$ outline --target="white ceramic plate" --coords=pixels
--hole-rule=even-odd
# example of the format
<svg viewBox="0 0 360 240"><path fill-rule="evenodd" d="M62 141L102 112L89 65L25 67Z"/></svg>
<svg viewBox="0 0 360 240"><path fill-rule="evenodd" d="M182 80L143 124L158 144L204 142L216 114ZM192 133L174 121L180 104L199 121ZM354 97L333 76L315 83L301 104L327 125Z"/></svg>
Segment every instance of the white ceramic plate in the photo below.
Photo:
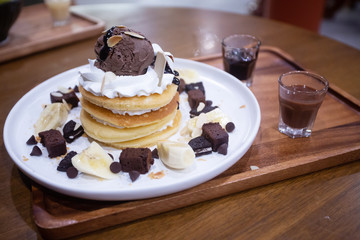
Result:
<svg viewBox="0 0 360 240"><path fill-rule="evenodd" d="M213 178L227 169L240 160L250 147L258 131L260 123L260 110L257 100L249 89L237 79L223 71L205 64L185 59L175 59L176 69L192 69L198 73L198 80L203 82L206 92L206 98L213 101L235 124L236 128L229 136L228 154L226 156L215 153L197 158L192 166L184 170L175 170L165 167L159 159L155 159L155 163L151 168L148 174L142 175L133 183L127 173L120 173L119 178L112 180L103 180L80 173L76 179L69 179L65 173L56 170L60 159L51 159L47 157L47 151L41 144L37 145L42 149L43 153L41 157L33 157L29 155L33 146L27 146L26 142L33 133L33 126L42 111L42 105L50 103L50 92L58 90L59 86L72 87L78 84L78 72L85 69L88 65L69 70L53 77L34 88L21 98L13 108L7 117L4 128L4 140L7 151L17 166L29 177L43 186L61 193L76 197L97 200L130 200L148 198L169 194L193 187ZM90 141L85 137L81 137L71 144L67 145L69 150L80 152L88 146ZM189 118L189 109L185 94L183 92L180 105L183 116L182 129ZM80 106L71 110L69 118L79 122ZM121 151L108 147L103 147L117 159ZM149 173L156 173L161 171L165 174L161 179L154 179L149 177ZM180 137L179 133L170 139L176 140Z"/></svg>

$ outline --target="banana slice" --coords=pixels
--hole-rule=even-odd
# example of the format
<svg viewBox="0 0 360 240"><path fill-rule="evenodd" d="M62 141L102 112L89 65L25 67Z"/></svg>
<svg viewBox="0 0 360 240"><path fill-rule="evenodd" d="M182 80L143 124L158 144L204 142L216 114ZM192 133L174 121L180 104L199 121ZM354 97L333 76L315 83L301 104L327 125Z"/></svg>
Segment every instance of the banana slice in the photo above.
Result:
<svg viewBox="0 0 360 240"><path fill-rule="evenodd" d="M68 108L67 104L61 103L53 103L46 106L41 113L39 118L35 124L35 133L38 134L38 133L46 130L55 129L58 127L62 126L65 122L68 116Z"/></svg>
<svg viewBox="0 0 360 240"><path fill-rule="evenodd" d="M186 83L187 84L194 83L199 81L199 77L198 73L194 70L190 69L177 69L177 70L179 73L180 78L183 78Z"/></svg>
<svg viewBox="0 0 360 240"><path fill-rule="evenodd" d="M118 176L110 171L110 165L113 161L111 157L107 154L99 144L93 141L88 148L84 150L80 153L76 155L72 158L72 164L78 171L95 176L106 179L112 179Z"/></svg>
<svg viewBox="0 0 360 240"><path fill-rule="evenodd" d="M192 148L186 143L182 142L165 141L161 141L157 143L157 146L159 157L164 164L172 168L179 169L183 169L188 167L192 165L194 161L195 157L195 154Z"/></svg>
<svg viewBox="0 0 360 240"><path fill-rule="evenodd" d="M219 122L220 126L221 125L224 129L226 125L230 120L226 114L219 108L215 108L215 109L207 113L202 113L198 116L190 119L187 124L186 127L187 129L183 131L186 132L193 138L200 136L202 133L202 125L206 123L213 122Z"/></svg>

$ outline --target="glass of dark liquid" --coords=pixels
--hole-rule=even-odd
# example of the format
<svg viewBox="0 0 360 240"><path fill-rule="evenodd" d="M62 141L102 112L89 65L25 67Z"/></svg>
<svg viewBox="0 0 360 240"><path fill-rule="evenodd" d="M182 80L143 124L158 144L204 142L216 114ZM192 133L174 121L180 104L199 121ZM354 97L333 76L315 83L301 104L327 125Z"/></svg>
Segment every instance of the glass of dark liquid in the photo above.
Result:
<svg viewBox="0 0 360 240"><path fill-rule="evenodd" d="M0 47L6 44L9 40L9 31L11 27L12 27L19 15L22 7L22 1L20 0L0 0Z"/></svg>
<svg viewBox="0 0 360 240"><path fill-rule="evenodd" d="M222 52L223 56L224 70L237 78L247 85L248 87L252 85L253 81L253 74L259 50L261 43L256 37L250 35L236 34L227 37L223 39L222 44Z"/></svg>
<svg viewBox="0 0 360 240"><path fill-rule="evenodd" d="M323 77L316 74L304 71L293 71L281 75L278 80L279 92L279 123L278 128L280 132L285 134L292 138L303 137L310 137L317 113L323 101L329 86L328 81Z"/></svg>

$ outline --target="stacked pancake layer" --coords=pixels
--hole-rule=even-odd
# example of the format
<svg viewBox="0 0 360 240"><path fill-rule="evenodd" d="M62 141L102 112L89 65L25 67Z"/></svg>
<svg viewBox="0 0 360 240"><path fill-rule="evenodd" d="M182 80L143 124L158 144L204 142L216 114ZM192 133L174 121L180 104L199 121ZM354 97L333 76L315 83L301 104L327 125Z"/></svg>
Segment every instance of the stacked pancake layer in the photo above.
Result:
<svg viewBox="0 0 360 240"><path fill-rule="evenodd" d="M177 90L177 85L171 83L161 94L155 93L145 96L121 97L109 98L105 96L97 96L80 86L82 110L80 117L82 124L87 135L92 138L111 146L121 149L132 147L150 147L156 144L157 141L166 139L177 132L180 126L181 118L181 114L178 109L179 97Z"/></svg>

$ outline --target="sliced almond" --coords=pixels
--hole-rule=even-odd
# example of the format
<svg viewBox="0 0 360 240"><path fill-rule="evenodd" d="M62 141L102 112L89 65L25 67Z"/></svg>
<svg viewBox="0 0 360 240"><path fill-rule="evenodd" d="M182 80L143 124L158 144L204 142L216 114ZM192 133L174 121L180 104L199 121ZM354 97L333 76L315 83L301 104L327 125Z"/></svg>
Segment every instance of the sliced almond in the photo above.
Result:
<svg viewBox="0 0 360 240"><path fill-rule="evenodd" d="M108 71L104 74L103 78L100 91L101 91L102 94L105 89L106 85L107 84L113 81L116 77L116 75L112 72Z"/></svg>
<svg viewBox="0 0 360 240"><path fill-rule="evenodd" d="M61 97L64 95L60 92L53 92L49 94L53 95L51 96L57 97Z"/></svg>
<svg viewBox="0 0 360 240"><path fill-rule="evenodd" d="M70 92L72 90L63 86L59 86L58 89L61 93L65 94Z"/></svg>
<svg viewBox="0 0 360 240"><path fill-rule="evenodd" d="M105 84L106 79L106 75L104 75L101 86L100 92L103 93L103 91Z"/></svg>
<svg viewBox="0 0 360 240"><path fill-rule="evenodd" d="M108 32L111 28L109 28L105 30L101 33L105 33L104 34Z"/></svg>
<svg viewBox="0 0 360 240"><path fill-rule="evenodd" d="M111 36L107 41L107 45L110 47L113 47L114 46L119 42L122 40L122 36L118 35L113 35L115 36Z"/></svg>
<svg viewBox="0 0 360 240"><path fill-rule="evenodd" d="M145 39L145 37L137 33L133 32L126 31L125 33L124 31L124 34L137 38L141 39Z"/></svg>
<svg viewBox="0 0 360 240"><path fill-rule="evenodd" d="M203 110L205 106L206 105L202 102L200 102L197 108L197 112L199 112Z"/></svg>
<svg viewBox="0 0 360 240"><path fill-rule="evenodd" d="M158 86L161 86L162 80L163 77L166 64L166 60L165 56L163 52L158 52L156 56L155 64L154 65L154 69L157 74L159 79Z"/></svg>
<svg viewBox="0 0 360 240"><path fill-rule="evenodd" d="M81 127L82 126L78 123L76 123L74 127L74 131Z"/></svg>

